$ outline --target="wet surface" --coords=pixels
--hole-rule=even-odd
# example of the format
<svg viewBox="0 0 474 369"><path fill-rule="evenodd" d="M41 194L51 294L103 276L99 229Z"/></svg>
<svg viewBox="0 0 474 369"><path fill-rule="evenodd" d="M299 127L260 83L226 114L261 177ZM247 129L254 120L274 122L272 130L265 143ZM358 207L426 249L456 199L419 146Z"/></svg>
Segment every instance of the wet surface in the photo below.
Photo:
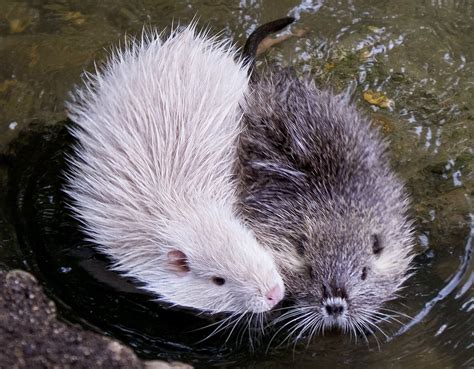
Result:
<svg viewBox="0 0 474 369"><path fill-rule="evenodd" d="M474 367L474 263L472 259L472 240L474 229L473 183L474 99L474 3L466 0L400 1L254 1L100 1L53 1L17 2L0 0L0 247L0 266L28 268L37 276L57 303L63 318L114 336L132 346L139 355L148 358L164 357L191 361L197 365L212 362L214 366L331 368L469 368ZM222 347L228 333L198 344L207 331L189 332L210 322L204 318L196 318L188 312L173 312L159 307L131 284L106 270L107 261L82 241L76 225L69 218L59 189L67 142L61 123L65 117L63 101L84 68L91 68L94 59L103 60L107 53L104 48L121 40L124 33L139 33L144 23L163 27L178 19L188 23L197 13L202 25L209 24L240 43L259 24L288 14L299 18L296 26L309 28L305 36L289 39L273 48L260 60L292 66L302 74L311 74L319 86L328 86L337 91L350 90L356 103L371 117L391 143L393 167L406 181L413 200L413 216L416 220L419 255L416 260L417 274L408 282L402 298L390 307L413 318L400 317L401 324L381 324L382 331L367 341L331 334L295 345L274 343L266 354L266 341L252 353L245 335L234 331L232 340ZM17 140L19 132L28 128L32 131Z"/></svg>

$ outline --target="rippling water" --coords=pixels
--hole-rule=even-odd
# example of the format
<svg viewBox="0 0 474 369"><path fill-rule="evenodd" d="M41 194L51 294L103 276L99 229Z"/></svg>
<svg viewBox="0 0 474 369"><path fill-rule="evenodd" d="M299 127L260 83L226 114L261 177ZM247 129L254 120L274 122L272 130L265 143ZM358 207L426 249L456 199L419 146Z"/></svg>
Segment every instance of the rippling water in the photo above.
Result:
<svg viewBox="0 0 474 369"><path fill-rule="evenodd" d="M181 358L201 365L210 361L216 366L326 368L474 368L474 264L472 257L474 226L473 186L474 104L474 2L469 0L395 1L249 1L26 1L0 1L0 153L5 153L10 142L17 142L18 160L7 184L6 166L0 155L0 266L31 268L59 304L64 318L110 334L129 344L143 357ZM108 46L120 40L125 33L138 33L145 23L164 28L174 20L190 21L197 13L202 25L208 25L241 43L258 24L286 15L292 15L299 19L295 27L308 30L303 36L291 38L271 49L265 56L267 62L293 66L299 73L311 75L317 83L340 91L348 89L361 109L370 115L391 142L393 165L407 183L413 199L413 214L417 223L419 255L416 260L417 273L407 284L403 298L391 307L410 317L400 317L401 324L386 325L366 342L333 334L296 345L286 345L250 352L244 343L240 349L221 348L222 340L195 345L198 336L187 332L204 323L184 312L176 313L157 308L129 284L104 271L105 261L75 240L75 227L63 210L57 179L67 142L59 128L44 128L65 119L63 102L73 84L79 81L82 69L92 67L94 59L103 60ZM380 93L388 102L386 109L369 103L367 91ZM37 120L32 134L16 140L18 133Z"/></svg>

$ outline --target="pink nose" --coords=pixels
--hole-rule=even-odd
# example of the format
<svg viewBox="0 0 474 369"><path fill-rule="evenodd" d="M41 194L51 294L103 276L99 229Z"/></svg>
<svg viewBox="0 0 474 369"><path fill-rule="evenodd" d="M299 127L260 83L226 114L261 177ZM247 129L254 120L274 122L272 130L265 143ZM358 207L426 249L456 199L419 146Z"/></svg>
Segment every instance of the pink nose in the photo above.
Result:
<svg viewBox="0 0 474 369"><path fill-rule="evenodd" d="M269 290L265 296L268 304L272 307L279 303L283 298L284 297L284 293L283 288L279 285L275 285L274 287Z"/></svg>

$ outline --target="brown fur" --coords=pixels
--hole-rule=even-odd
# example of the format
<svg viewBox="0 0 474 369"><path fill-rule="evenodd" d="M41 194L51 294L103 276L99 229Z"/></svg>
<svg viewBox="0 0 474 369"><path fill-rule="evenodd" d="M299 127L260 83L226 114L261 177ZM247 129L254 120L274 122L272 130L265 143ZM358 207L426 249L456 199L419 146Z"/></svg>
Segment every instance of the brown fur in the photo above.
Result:
<svg viewBox="0 0 474 369"><path fill-rule="evenodd" d="M240 138L238 167L241 207L244 217L254 231L259 241L273 251L282 270L289 298L294 302L294 308L282 316L281 320L294 318L297 311L306 317L294 322L300 325L294 332L299 335L306 331L312 334L333 326L346 330L362 332L361 326L371 330L371 325L385 314L381 312L383 303L392 298L406 278L412 256L412 227L406 216L407 199L401 183L389 167L385 145L380 136L344 97L316 89L311 83L300 80L287 70L275 70L263 77L254 76L243 120L245 129Z"/></svg>

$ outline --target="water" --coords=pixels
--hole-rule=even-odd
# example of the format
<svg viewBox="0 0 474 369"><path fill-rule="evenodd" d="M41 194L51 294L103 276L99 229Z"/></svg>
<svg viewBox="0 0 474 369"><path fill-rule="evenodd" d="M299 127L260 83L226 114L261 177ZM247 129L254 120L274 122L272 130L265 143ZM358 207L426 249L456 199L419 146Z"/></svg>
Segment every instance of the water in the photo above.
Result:
<svg viewBox="0 0 474 369"><path fill-rule="evenodd" d="M17 159L8 179L4 156L0 156L0 265L7 268L22 267L35 273L59 306L63 318L116 337L132 346L141 357L181 358L198 366L231 366L245 368L283 368L289 366L301 368L426 368L474 368L474 263L472 259L474 224L473 190L474 92L474 4L471 0L393 1L370 0L348 1L175 1L35 1L17 2L0 0L0 154L6 154L9 143L16 142ZM350 89L358 106L370 115L390 141L394 167L406 181L413 200L413 215L416 221L419 255L416 260L417 273L407 284L403 298L392 306L414 319L402 318L402 323L380 326L388 337L379 332L366 342L332 334L295 345L273 345L266 354L266 343L250 351L247 337L238 336L222 347L226 336L196 344L208 331L191 331L210 322L203 317L197 319L188 312L174 312L158 307L129 283L105 271L106 261L81 241L76 226L65 213L59 188L60 173L67 144L60 122L65 118L63 102L73 84L79 81L82 68L91 68L95 59L103 60L107 47L121 39L124 33L138 33L145 23L163 27L175 20L190 21L197 13L201 24L208 24L240 43L259 24L288 14L298 18L297 26L309 30L303 37L290 39L270 50L265 57L270 62L293 66L301 74L311 74L318 84L338 90ZM380 108L364 101L364 91L379 92L390 100L389 108ZM32 133L16 140L20 131L31 127Z"/></svg>

